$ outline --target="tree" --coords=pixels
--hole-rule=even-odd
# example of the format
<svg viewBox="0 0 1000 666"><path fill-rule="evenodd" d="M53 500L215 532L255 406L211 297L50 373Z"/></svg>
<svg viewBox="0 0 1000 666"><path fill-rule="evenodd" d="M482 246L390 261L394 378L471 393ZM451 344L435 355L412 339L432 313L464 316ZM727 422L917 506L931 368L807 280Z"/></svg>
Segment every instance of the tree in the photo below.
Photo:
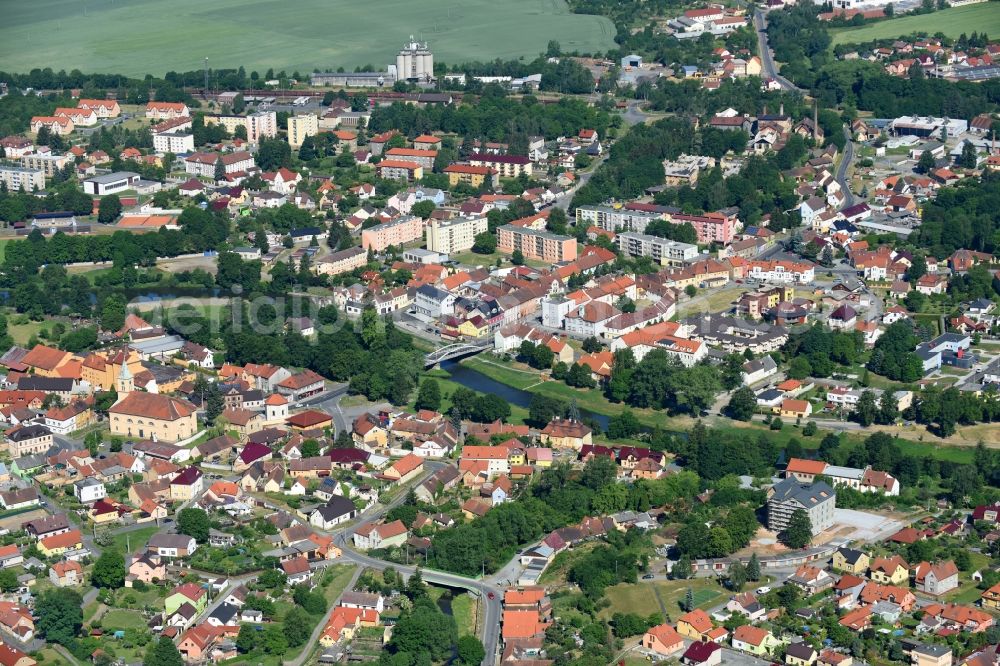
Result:
<svg viewBox="0 0 1000 666"><path fill-rule="evenodd" d="M745 567L739 560L735 560L730 566L727 577L730 588L739 593L749 578Z"/></svg>
<svg viewBox="0 0 1000 666"><path fill-rule="evenodd" d="M899 415L898 404L892 390L884 390L880 398L879 405L878 422L884 424L891 424L895 422Z"/></svg>
<svg viewBox="0 0 1000 666"><path fill-rule="evenodd" d="M421 383L415 404L416 409L425 409L433 411L439 411L441 403L441 394L438 382L432 378L426 378Z"/></svg>
<svg viewBox="0 0 1000 666"><path fill-rule="evenodd" d="M970 141L965 141L963 144L961 155L958 162L960 166L969 169L975 169L978 164L978 158L975 146Z"/></svg>
<svg viewBox="0 0 1000 666"><path fill-rule="evenodd" d="M109 224L115 221L121 215L122 209L122 205L118 194L110 194L101 198L99 205L98 221L103 224Z"/></svg>
<svg viewBox="0 0 1000 666"><path fill-rule="evenodd" d="M744 386L734 392L726 408L727 414L730 418L742 421L750 421L756 410L757 404L757 397L749 387Z"/></svg>
<svg viewBox="0 0 1000 666"><path fill-rule="evenodd" d="M927 174L936 167L936 162L934 157L929 150L923 150L914 171L924 174Z"/></svg>
<svg viewBox="0 0 1000 666"><path fill-rule="evenodd" d="M595 336L590 336L583 341L582 346L582 350L586 353L595 353L601 351L603 347L602 343Z"/></svg>
<svg viewBox="0 0 1000 666"><path fill-rule="evenodd" d="M166 636L161 636L157 643L153 644L147 652L146 656L143 662L144 666L183 666L184 662L180 653L171 639Z"/></svg>
<svg viewBox="0 0 1000 666"><path fill-rule="evenodd" d="M432 200L423 200L413 204L410 211L411 214L426 220L430 218L436 206Z"/></svg>
<svg viewBox="0 0 1000 666"><path fill-rule="evenodd" d="M746 572L748 580L755 582L760 580L761 576L761 570L759 561L756 553L753 553L747 565Z"/></svg>
<svg viewBox="0 0 1000 666"><path fill-rule="evenodd" d="M495 235L487 231L488 232L483 232L475 236L472 251L478 254L492 254L496 252L498 241Z"/></svg>
<svg viewBox="0 0 1000 666"><path fill-rule="evenodd" d="M287 580L286 576L281 570L275 569L268 569L261 574L258 578L258 584L265 588L272 589L283 588Z"/></svg>
<svg viewBox="0 0 1000 666"><path fill-rule="evenodd" d="M226 167L221 155L217 159L214 166L214 181L219 182L225 180L226 176Z"/></svg>
<svg viewBox="0 0 1000 666"><path fill-rule="evenodd" d="M687 285L684 290L686 295L690 298L692 298L696 295L697 291L697 287L693 285Z"/></svg>
<svg viewBox="0 0 1000 666"><path fill-rule="evenodd" d="M105 297L101 308L100 323L102 330L110 332L118 332L124 325L126 313L126 303L124 297L118 293L112 293Z"/></svg>
<svg viewBox="0 0 1000 666"><path fill-rule="evenodd" d="M524 255L520 249L516 249L512 252L511 259L512 264L517 265L523 265L525 261Z"/></svg>
<svg viewBox="0 0 1000 666"><path fill-rule="evenodd" d="M9 568L0 570L0 590L9 593L14 591L20 587L20 583L17 579L17 575L13 569Z"/></svg>
<svg viewBox="0 0 1000 666"><path fill-rule="evenodd" d="M691 559L687 554L682 554L671 569L671 578L681 580L689 578L692 574L692 568Z"/></svg>
<svg viewBox="0 0 1000 666"><path fill-rule="evenodd" d="M38 615L36 623L36 628L40 634L48 643L59 643L65 645L71 642L76 636L82 626L83 618L82 611L83 601L81 595L74 590L66 588L56 588L43 593L38 597L35 608Z"/></svg>
<svg viewBox="0 0 1000 666"><path fill-rule="evenodd" d="M256 158L257 166L263 171L273 171L283 167L291 167L291 149L289 145L286 141L279 139L265 139L260 142Z"/></svg>
<svg viewBox="0 0 1000 666"><path fill-rule="evenodd" d="M690 612L694 610L694 600L693 589L689 587L686 591L685 596L683 608L686 612Z"/></svg>
<svg viewBox="0 0 1000 666"><path fill-rule="evenodd" d="M253 651L257 646L258 631L251 624L243 624L236 639L236 644L238 651L245 654Z"/></svg>
<svg viewBox="0 0 1000 666"><path fill-rule="evenodd" d="M288 641L284 633L284 628L282 624L274 623L266 627L263 633L263 645L268 654L281 655L288 651L289 646Z"/></svg>
<svg viewBox="0 0 1000 666"><path fill-rule="evenodd" d="M481 642L477 637L470 635L465 635L458 639L456 648L457 652L458 663L465 666L472 666L480 664L485 657L485 650Z"/></svg>
<svg viewBox="0 0 1000 666"><path fill-rule="evenodd" d="M781 541L790 548L799 549L807 547L812 539L812 525L808 513L801 509L797 509L792 515L786 528L781 534Z"/></svg>
<svg viewBox="0 0 1000 666"><path fill-rule="evenodd" d="M320 443L315 439L311 438L302 442L301 454L303 458L308 458L320 455Z"/></svg>
<svg viewBox="0 0 1000 666"><path fill-rule="evenodd" d="M312 623L308 612L301 607L295 605L286 615L283 624L285 637L290 647L297 647L305 643L309 636Z"/></svg>
<svg viewBox="0 0 1000 666"><path fill-rule="evenodd" d="M867 427L874 423L878 415L878 408L874 393L869 390L865 390L861 395L855 410L855 416L857 420L863 427Z"/></svg>
<svg viewBox="0 0 1000 666"><path fill-rule="evenodd" d="M194 537L198 543L203 543L207 542L209 534L210 526L208 515L204 510L196 508L185 508L179 513L177 521L178 531L182 534Z"/></svg>
<svg viewBox="0 0 1000 666"><path fill-rule="evenodd" d="M124 557L120 552L112 549L105 549L96 562L91 577L92 582L95 587L117 589L123 586L126 573L126 569Z"/></svg>

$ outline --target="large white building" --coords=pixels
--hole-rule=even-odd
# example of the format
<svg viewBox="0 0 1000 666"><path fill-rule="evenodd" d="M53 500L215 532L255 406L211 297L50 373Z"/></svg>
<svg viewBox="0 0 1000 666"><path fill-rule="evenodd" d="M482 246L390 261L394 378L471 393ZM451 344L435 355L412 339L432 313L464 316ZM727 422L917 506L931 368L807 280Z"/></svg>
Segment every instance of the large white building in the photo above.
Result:
<svg viewBox="0 0 1000 666"><path fill-rule="evenodd" d="M226 175L247 171L255 167L255 163L251 153L244 151L221 154L220 153L204 152L194 153L185 159L185 169L186 173L210 178L214 178L217 163L221 158Z"/></svg>
<svg viewBox="0 0 1000 666"><path fill-rule="evenodd" d="M419 43L411 36L409 42L397 53L395 71L397 80L429 81L434 79L433 56L426 43Z"/></svg>
<svg viewBox="0 0 1000 666"><path fill-rule="evenodd" d="M615 242L620 250L634 257L649 257L661 265L678 266L694 260L698 255L698 248L696 244L683 243L637 232L623 232L616 235Z"/></svg>
<svg viewBox="0 0 1000 666"><path fill-rule="evenodd" d="M88 194L100 196L118 193L131 188L140 180L139 174L132 172L123 172L125 171L95 176L82 182L84 192Z"/></svg>
<svg viewBox="0 0 1000 666"><path fill-rule="evenodd" d="M157 154L173 153L174 155L193 152L195 147L194 144L193 134L181 131L154 133L153 138L154 149Z"/></svg>
<svg viewBox="0 0 1000 666"><path fill-rule="evenodd" d="M480 218L458 218L446 221L431 220L425 229L425 237L427 249L431 251L448 254L470 250L473 246L477 235L488 231L488 222L486 217Z"/></svg>
<svg viewBox="0 0 1000 666"><path fill-rule="evenodd" d="M246 132L248 142L257 143L263 138L272 138L277 136L278 129L276 111L262 111L245 116L231 115L218 115L205 117L206 124L218 124L223 126L230 134L234 134L239 127L243 127Z"/></svg>
<svg viewBox="0 0 1000 666"><path fill-rule="evenodd" d="M8 191L13 192L22 191L31 192L37 189L42 191L45 187L45 172L41 169L35 169L18 166L8 165L0 165L0 182L4 183Z"/></svg>
<svg viewBox="0 0 1000 666"><path fill-rule="evenodd" d="M656 220L662 220L666 218L660 213L605 206L594 205L592 206L581 206L576 209L576 216L577 224L585 227L594 226L606 231L614 232L625 231L644 233L648 224Z"/></svg>
<svg viewBox="0 0 1000 666"><path fill-rule="evenodd" d="M767 528L778 533L787 528L793 514L798 510L803 510L809 516L813 535L818 534L833 525L836 493L830 486L822 481L806 485L793 478L787 478L774 485L770 491L767 503Z"/></svg>

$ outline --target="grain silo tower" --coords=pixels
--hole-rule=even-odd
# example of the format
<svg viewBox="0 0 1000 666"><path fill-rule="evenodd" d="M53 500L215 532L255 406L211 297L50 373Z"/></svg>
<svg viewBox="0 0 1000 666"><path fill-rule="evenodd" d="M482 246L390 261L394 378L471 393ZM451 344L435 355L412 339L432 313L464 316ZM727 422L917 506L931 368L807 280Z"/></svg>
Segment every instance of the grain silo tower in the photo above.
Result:
<svg viewBox="0 0 1000 666"><path fill-rule="evenodd" d="M426 44L415 41L413 36L410 36L410 41L406 43L396 57L396 76L397 80L424 82L433 80L434 76L433 69L433 55Z"/></svg>

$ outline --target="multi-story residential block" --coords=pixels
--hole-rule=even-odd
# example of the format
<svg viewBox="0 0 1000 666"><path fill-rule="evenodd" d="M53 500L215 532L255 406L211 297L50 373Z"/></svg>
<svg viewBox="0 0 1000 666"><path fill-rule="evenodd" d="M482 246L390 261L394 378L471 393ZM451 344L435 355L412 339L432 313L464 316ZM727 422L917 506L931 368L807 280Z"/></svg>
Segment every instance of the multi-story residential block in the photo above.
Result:
<svg viewBox="0 0 1000 666"><path fill-rule="evenodd" d="M449 221L430 220L425 230L426 245L428 250L445 254L467 251L473 247L477 235L488 231L488 222L485 217L473 218L460 217Z"/></svg>
<svg viewBox="0 0 1000 666"><path fill-rule="evenodd" d="M368 253L363 247L352 247L347 249L333 253L317 260L314 264L314 269L318 274L331 276L349 272L366 265Z"/></svg>
<svg viewBox="0 0 1000 666"><path fill-rule="evenodd" d="M65 136L71 134L76 127L70 118L61 116L33 116L30 122L30 131L36 134L43 128L47 128L52 135Z"/></svg>
<svg viewBox="0 0 1000 666"><path fill-rule="evenodd" d="M576 209L576 217L577 225L586 227L593 226L603 230L617 233L623 231L644 234L647 226L653 221L666 219L663 213L606 206L581 206Z"/></svg>
<svg viewBox="0 0 1000 666"><path fill-rule="evenodd" d="M190 116L190 111L186 104L182 103L158 102L152 101L147 103L145 111L145 117L157 120L173 119L179 117L186 117Z"/></svg>
<svg viewBox="0 0 1000 666"><path fill-rule="evenodd" d="M380 162L376 168L379 177L389 180L403 180L409 182L421 179L423 176L423 166L414 161L386 159Z"/></svg>
<svg viewBox="0 0 1000 666"><path fill-rule="evenodd" d="M509 178L518 177L522 175L532 176L532 164L530 158L525 156L509 155L501 155L482 153L476 153L469 156L469 163L474 166L481 166L490 167L496 170L500 177Z"/></svg>
<svg viewBox="0 0 1000 666"><path fill-rule="evenodd" d="M288 143L293 149L297 149L301 147L307 137L318 135L319 129L319 121L318 116L311 114L303 114L305 115L290 116L287 121L287 131Z"/></svg>
<svg viewBox="0 0 1000 666"><path fill-rule="evenodd" d="M180 130L156 133L153 134L153 144L155 152L159 154L171 153L178 154L193 152L195 148L193 134Z"/></svg>
<svg viewBox="0 0 1000 666"><path fill-rule="evenodd" d="M226 174L229 175L247 171L255 167L253 155L245 151L238 151L230 153L198 152L191 155L185 159L185 169L186 173L214 179L216 171L216 165L221 159Z"/></svg>
<svg viewBox="0 0 1000 666"><path fill-rule="evenodd" d="M376 252L382 252L390 246L400 247L405 244L418 240L423 236L424 224L421 218L414 216L406 216L396 220L363 230L361 238L363 247L366 251L370 249Z"/></svg>
<svg viewBox="0 0 1000 666"><path fill-rule="evenodd" d="M551 263L556 263L577 260L577 242L575 238L509 225L505 225L498 228L498 248L501 253L510 254L517 250L521 252L525 258L539 260Z"/></svg>
<svg viewBox="0 0 1000 666"><path fill-rule="evenodd" d="M675 224L690 224L696 231L698 244L704 244L715 243L728 244L733 241L737 226L737 221L734 216L716 212L712 212L702 215L668 214L666 219Z"/></svg>
<svg viewBox="0 0 1000 666"><path fill-rule="evenodd" d="M444 173L449 177L449 184L452 188L459 184L465 184L475 188L482 187L484 183L488 183L492 187L496 187L499 183L499 179L497 170L491 167L485 166L475 166L467 164L452 164L445 168Z"/></svg>
<svg viewBox="0 0 1000 666"><path fill-rule="evenodd" d="M90 127L98 124L98 118L95 112L89 109L66 107L58 107L53 113L54 116L59 117L69 118L76 127Z"/></svg>
<svg viewBox="0 0 1000 666"><path fill-rule="evenodd" d="M77 105L78 108L93 110L97 117L101 119L105 119L118 117L121 112L119 103L115 100L83 99L79 99Z"/></svg>
<svg viewBox="0 0 1000 666"><path fill-rule="evenodd" d="M808 284L814 281L815 275L815 266L810 263L781 260L773 260L769 261L752 261L746 277L765 282Z"/></svg>
<svg viewBox="0 0 1000 666"><path fill-rule="evenodd" d="M253 143L259 143L261 139L276 137L278 131L276 111L262 111L257 113L249 114L246 118L246 124L248 140Z"/></svg>
<svg viewBox="0 0 1000 666"><path fill-rule="evenodd" d="M37 190L44 190L46 181L44 169L34 169L3 164L0 164L0 183L4 184L9 192L17 192L19 191L30 192Z"/></svg>
<svg viewBox="0 0 1000 666"><path fill-rule="evenodd" d="M636 232L623 232L616 235L615 242L620 250L634 257L649 257L661 265L672 266L682 265L698 257L698 249L697 245L679 242Z"/></svg>
<svg viewBox="0 0 1000 666"><path fill-rule="evenodd" d="M767 510L768 529L779 532L787 528L793 514L798 510L804 510L810 519L813 535L818 534L832 525L836 500L836 492L824 482L818 482L811 484L803 484L794 478L787 478L772 487L768 495Z"/></svg>
<svg viewBox="0 0 1000 666"><path fill-rule="evenodd" d="M52 154L37 154L33 153L24 155L20 158L21 166L28 169L41 169L45 174L46 178L50 178L54 176L56 172L63 169L70 159L68 155L62 154L58 155Z"/></svg>
<svg viewBox="0 0 1000 666"><path fill-rule="evenodd" d="M426 150L398 147L392 148L385 152L386 158L392 160L399 160L415 162L421 165L426 170L432 170L437 154L437 150Z"/></svg>

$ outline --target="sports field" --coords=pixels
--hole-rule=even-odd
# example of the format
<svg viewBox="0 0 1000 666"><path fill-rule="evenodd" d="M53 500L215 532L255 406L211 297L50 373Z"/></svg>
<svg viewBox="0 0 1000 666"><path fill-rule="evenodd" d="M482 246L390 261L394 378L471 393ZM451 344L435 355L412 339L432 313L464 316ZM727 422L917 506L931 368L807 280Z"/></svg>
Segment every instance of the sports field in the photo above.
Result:
<svg viewBox="0 0 1000 666"><path fill-rule="evenodd" d="M268 69L305 72L370 64L383 71L410 35L428 42L438 62L450 63L537 56L551 39L559 41L564 50L603 51L614 47L614 25L604 17L570 14L564 0L376 0L370 3L353 0L301 0L291 3L250 0L35 0L3 3L3 19L0 23L0 70L26 72L33 68L76 69L86 72L117 73L134 76L201 69L207 56L211 68L246 66L247 71Z"/></svg>
<svg viewBox="0 0 1000 666"><path fill-rule="evenodd" d="M907 36L915 32L925 32L931 35L940 32L949 37L956 38L963 33L984 32L991 36L1000 34L1000 6L993 2L948 9L918 16L904 16L856 28L851 27L832 30L834 45L845 43L864 43L877 39Z"/></svg>

